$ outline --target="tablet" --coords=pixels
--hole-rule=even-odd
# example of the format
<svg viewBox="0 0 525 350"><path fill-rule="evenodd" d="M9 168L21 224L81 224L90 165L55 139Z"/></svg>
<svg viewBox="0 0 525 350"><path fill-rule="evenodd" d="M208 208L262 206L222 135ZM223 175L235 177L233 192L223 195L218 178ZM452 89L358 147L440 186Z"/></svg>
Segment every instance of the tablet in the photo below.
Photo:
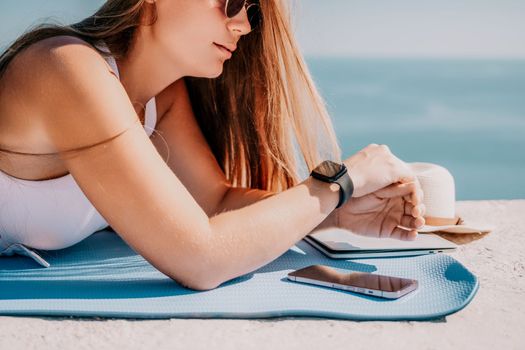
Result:
<svg viewBox="0 0 525 350"><path fill-rule="evenodd" d="M420 233L414 241L404 241L392 238L378 238L359 235L347 230L339 229L325 229L317 230L303 238L304 240L327 256L333 258L363 258L405 256L450 252L457 248L456 244L441 237L435 234L425 233Z"/></svg>

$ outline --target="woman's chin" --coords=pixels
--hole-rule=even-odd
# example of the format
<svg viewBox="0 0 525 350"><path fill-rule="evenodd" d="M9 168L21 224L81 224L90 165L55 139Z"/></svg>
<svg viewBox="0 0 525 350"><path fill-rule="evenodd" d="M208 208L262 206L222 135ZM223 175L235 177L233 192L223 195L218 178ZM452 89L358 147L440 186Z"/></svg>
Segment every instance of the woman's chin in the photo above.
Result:
<svg viewBox="0 0 525 350"><path fill-rule="evenodd" d="M223 72L223 67L221 63L220 67L214 70L210 70L209 73L208 71L206 77L211 79L219 77Z"/></svg>
<svg viewBox="0 0 525 350"><path fill-rule="evenodd" d="M208 65L202 64L199 68L201 69L192 69L192 73L188 74L190 76L202 78L207 78L211 79L219 77L223 72L224 68L224 61L217 61L210 63Z"/></svg>

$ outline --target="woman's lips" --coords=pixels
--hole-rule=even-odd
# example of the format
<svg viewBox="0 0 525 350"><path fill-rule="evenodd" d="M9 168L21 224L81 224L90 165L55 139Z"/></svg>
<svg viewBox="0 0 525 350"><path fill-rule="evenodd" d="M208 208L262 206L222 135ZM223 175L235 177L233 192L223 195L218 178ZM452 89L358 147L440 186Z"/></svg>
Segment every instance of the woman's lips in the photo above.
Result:
<svg viewBox="0 0 525 350"><path fill-rule="evenodd" d="M214 43L215 46L223 53L229 58L231 58L232 54L232 52L228 50L228 49L221 45Z"/></svg>

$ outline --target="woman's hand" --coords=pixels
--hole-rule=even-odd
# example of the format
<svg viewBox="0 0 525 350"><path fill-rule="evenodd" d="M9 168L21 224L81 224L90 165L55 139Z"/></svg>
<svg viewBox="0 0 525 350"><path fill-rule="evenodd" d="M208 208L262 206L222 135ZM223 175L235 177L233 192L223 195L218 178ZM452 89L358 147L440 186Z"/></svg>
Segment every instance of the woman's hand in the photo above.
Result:
<svg viewBox="0 0 525 350"><path fill-rule="evenodd" d="M402 240L414 240L417 236L417 228L421 227L425 222L423 217L425 210L422 200L423 193L416 178L415 182L405 183L396 183L369 194L356 198L352 198L341 207L335 210L332 214L336 216L336 227L346 229L358 234L382 238L396 238Z"/></svg>
<svg viewBox="0 0 525 350"><path fill-rule="evenodd" d="M354 190L353 197L361 197L376 191L392 184L400 182L403 183L416 181L414 174L407 164L392 154L388 146L384 145L371 144L344 161L354 185Z"/></svg>
<svg viewBox="0 0 525 350"><path fill-rule="evenodd" d="M344 161L354 185L354 192L351 199L341 207L334 211L337 227L350 230L355 233L375 237L388 237L406 240L413 240L417 235L417 229L424 224L423 214L425 209L422 200L423 193L416 176L407 164L392 154L388 146L384 145L371 144Z"/></svg>

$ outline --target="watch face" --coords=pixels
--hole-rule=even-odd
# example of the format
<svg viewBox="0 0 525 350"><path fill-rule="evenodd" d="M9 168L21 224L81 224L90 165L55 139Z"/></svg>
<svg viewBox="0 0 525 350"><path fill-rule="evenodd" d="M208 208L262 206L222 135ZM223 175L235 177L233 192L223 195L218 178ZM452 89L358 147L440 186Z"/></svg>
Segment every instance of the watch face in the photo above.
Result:
<svg viewBox="0 0 525 350"><path fill-rule="evenodd" d="M327 178L337 178L344 172L345 168L343 165L344 164L340 164L327 160L325 161L324 161L314 169L315 172Z"/></svg>

